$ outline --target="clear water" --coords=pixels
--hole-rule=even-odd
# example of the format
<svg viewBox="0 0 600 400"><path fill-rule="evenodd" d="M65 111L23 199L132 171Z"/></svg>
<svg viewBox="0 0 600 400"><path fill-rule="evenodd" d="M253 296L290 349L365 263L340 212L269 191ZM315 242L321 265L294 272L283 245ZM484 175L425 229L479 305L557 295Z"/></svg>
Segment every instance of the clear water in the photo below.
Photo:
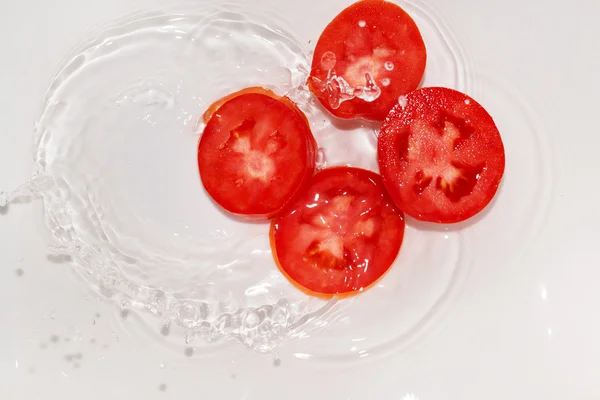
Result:
<svg viewBox="0 0 600 400"><path fill-rule="evenodd" d="M34 141L36 169L31 181L11 193L0 192L0 208L26 198L40 197L44 205L45 222L53 237L52 250L70 256L80 279L95 292L114 301L123 310L137 310L142 331L159 341L217 349L226 341L237 341L259 352L271 352L285 341L307 337L327 327L327 334L296 342L297 357L326 359L361 358L410 343L445 312L460 289L476 253L488 247L481 239L478 220L451 229L431 227L409 220L401 255L379 286L351 299L324 301L303 295L284 279L272 261L266 224L244 224L223 214L203 192L196 166L196 146L203 125L199 118L212 102L233 91L257 84L293 98L307 114L320 148L318 166L351 165L376 171L376 123L338 120L329 116L306 88L311 54L273 14L235 4L201 5L131 16L93 32L67 56L47 91L44 108L37 123ZM493 85L474 73L450 29L434 11L418 2L403 2L403 7L412 15L421 30L428 50L428 65L423 85L447 86L490 100L492 114L509 123L500 127L508 147L518 129L520 154L507 154L507 175L496 204L520 198L519 205L509 207L526 229L543 224L543 208L535 208L537 195L549 190L548 180L538 178L547 167L550 151L540 144L543 129L535 125L512 94L500 94L507 85ZM533 172L516 176L511 166L522 162L526 159ZM486 215L486 225L507 223L493 208ZM537 151L537 158L528 158L528 150ZM512 225L505 227L507 234L515 231ZM305 350L303 343L318 343Z"/></svg>

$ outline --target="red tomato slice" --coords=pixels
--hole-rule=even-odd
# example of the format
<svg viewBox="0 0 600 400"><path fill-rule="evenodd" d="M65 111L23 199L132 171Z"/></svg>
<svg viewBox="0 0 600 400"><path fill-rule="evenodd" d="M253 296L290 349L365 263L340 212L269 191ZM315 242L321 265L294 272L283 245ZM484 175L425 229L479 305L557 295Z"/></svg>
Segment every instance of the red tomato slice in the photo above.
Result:
<svg viewBox="0 0 600 400"><path fill-rule="evenodd" d="M367 289L380 279L396 258L402 243L404 231L404 217L387 194L379 176L371 171L348 167L336 167L321 171L314 176L307 190L273 221L271 228L271 246L276 263L283 274L300 289L309 294L324 298L348 296Z"/></svg>
<svg viewBox="0 0 600 400"><path fill-rule="evenodd" d="M204 116L207 123L198 145L198 162L201 179L206 190L216 203L229 212L257 219L270 218L277 214L305 185L313 174L315 168L316 144L305 116L289 98L276 96L273 92L259 88L249 88L226 97L212 105Z"/></svg>
<svg viewBox="0 0 600 400"><path fill-rule="evenodd" d="M325 107L334 115L341 118L359 118L382 121L397 101L398 97L417 88L423 76L426 63L426 49L417 25L407 13L397 5L383 0L361 0L345 9L330 22L322 33L317 43L312 62L312 68L308 83L311 90Z"/></svg>
<svg viewBox="0 0 600 400"><path fill-rule="evenodd" d="M505 154L500 134L492 118L481 105L463 93L448 88L423 88L410 93L393 108L382 126L378 141L378 159L383 181L395 204L407 214L419 220L442 223L454 223L468 219L485 208L497 192L505 167Z"/></svg>

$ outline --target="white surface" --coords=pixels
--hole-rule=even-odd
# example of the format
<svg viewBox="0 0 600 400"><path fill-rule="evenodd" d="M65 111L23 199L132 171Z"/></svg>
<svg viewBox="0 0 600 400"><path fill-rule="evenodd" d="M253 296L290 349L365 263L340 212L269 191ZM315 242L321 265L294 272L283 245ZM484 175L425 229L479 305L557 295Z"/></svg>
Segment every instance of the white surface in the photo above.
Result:
<svg viewBox="0 0 600 400"><path fill-rule="evenodd" d="M506 237L512 226L503 215L518 219L519 198L512 195L488 215L502 222L494 225L482 220L471 268L457 299L445 310L444 317L415 342L400 350L347 363L301 359L297 354L331 340L327 329L307 339L289 344L280 350L281 364L275 367L272 357L257 355L239 346L225 346L211 356L185 357L180 348L168 347L160 336L153 340L134 315L124 320L114 305L103 302L74 277L67 264L48 262L39 204L11 205L8 213L0 216L0 362L0 399L33 400L44 398L80 399L153 399L191 397L215 399L461 399L592 399L600 397L600 323L598 315L600 268L596 231L600 221L599 201L596 122L600 59L596 44L600 29L595 19L600 6L580 0L565 4L538 0L523 3L516 1L426 0L429 5L447 18L473 67L476 97L480 91L482 104L501 109L488 94L488 81L503 89L517 88L541 117L543 134L553 150L548 188L541 191L540 205L549 201L548 217L533 240ZM81 2L61 0L53 2L13 2L4 4L0 19L2 58L0 80L0 189L11 190L29 178L32 129L45 90L61 58L89 28L140 7L151 10L165 1ZM288 3L263 0L255 2L272 5L279 14L287 15L294 32L304 43L317 38L322 27L349 2L341 0L325 2L314 0ZM520 159L516 166L528 165L513 135L506 153ZM394 317L393 303L374 313L374 324ZM25 272L21 278L15 274L19 267Z"/></svg>

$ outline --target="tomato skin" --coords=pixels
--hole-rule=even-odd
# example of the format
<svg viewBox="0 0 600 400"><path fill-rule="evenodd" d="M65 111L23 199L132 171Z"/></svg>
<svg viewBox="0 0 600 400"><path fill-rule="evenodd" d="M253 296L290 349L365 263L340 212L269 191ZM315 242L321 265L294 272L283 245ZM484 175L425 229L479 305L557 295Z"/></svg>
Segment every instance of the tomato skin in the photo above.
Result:
<svg viewBox="0 0 600 400"><path fill-rule="evenodd" d="M292 100L286 96L279 96L272 91L268 89L256 86L254 87L250 87L239 90L224 97L212 104L203 115L203 121L207 123L218 109L224 104L237 97L246 94L260 94L268 96L285 104L299 115L305 122L306 126L310 128L309 122L306 116Z"/></svg>
<svg viewBox="0 0 600 400"><path fill-rule="evenodd" d="M267 220L273 217L301 192L314 173L316 160L316 143L305 115L289 98L278 96L269 90L257 87L252 87L234 93L214 103L202 116L207 123L198 144L198 164L201 180L209 196L222 208L232 214L251 220Z"/></svg>
<svg viewBox="0 0 600 400"><path fill-rule="evenodd" d="M421 82L425 69L427 56L424 42L417 26L411 17L398 5L382 0L360 0L342 11L326 26L317 43L312 62L311 73L307 83L314 94L325 108L336 117L347 119L356 118L379 121L383 121L399 97L417 88ZM369 73L374 82L381 91L378 97L373 102L358 98L344 101L338 105L336 83L328 79L330 73L334 73L355 88L366 83L365 73Z"/></svg>
<svg viewBox="0 0 600 400"><path fill-rule="evenodd" d="M492 118L484 108L472 98L453 89L435 87L419 89L406 95L390 112L382 126L378 140L378 159L383 182L396 205L409 216L422 221L447 224L464 221L481 212L490 202L499 188L505 170L505 154L501 136Z"/></svg>
<svg viewBox="0 0 600 400"><path fill-rule="evenodd" d="M387 194L378 174L370 171L349 167L332 167L316 174L303 194L293 202L272 222L270 235L273 257L280 270L292 284L309 295L324 298L352 296L370 288L388 271L399 253L404 233L404 218L402 212L397 209Z"/></svg>

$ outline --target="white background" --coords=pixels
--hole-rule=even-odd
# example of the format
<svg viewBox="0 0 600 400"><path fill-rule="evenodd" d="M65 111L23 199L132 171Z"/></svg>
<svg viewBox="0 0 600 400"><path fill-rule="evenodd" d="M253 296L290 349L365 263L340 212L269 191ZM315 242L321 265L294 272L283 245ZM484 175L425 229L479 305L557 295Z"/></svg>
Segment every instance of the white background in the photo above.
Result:
<svg viewBox="0 0 600 400"><path fill-rule="evenodd" d="M449 21L475 70L488 71L511 83L527 96L543 118L555 151L552 202L547 225L525 259L511 265L474 265L460 297L440 323L415 345L389 356L350 365L320 364L289 356L294 349L281 349L282 365L275 366L271 357L256 355L238 346L229 347L213 357L188 357L135 334L135 327L124 329L122 324L136 324L135 316L123 322L113 306L100 301L73 277L67 265L48 262L44 234L41 228L39 204L11 205L8 213L0 216L0 399L169 399L184 398L233 399L408 399L434 400L509 399L600 399L600 312L600 257L598 251L599 208L598 103L600 61L597 40L600 36L599 3L581 0L566 2L535 0L527 1L425 0ZM31 169L31 141L33 126L44 92L62 56L89 28L140 7L149 9L169 2L157 0L51 1L2 1L0 16L0 189L11 190L27 179ZM317 38L321 28L349 2L344 0L306 0L293 2L258 0L288 15L294 31L304 43ZM19 267L25 272L19 279L15 272Z"/></svg>

